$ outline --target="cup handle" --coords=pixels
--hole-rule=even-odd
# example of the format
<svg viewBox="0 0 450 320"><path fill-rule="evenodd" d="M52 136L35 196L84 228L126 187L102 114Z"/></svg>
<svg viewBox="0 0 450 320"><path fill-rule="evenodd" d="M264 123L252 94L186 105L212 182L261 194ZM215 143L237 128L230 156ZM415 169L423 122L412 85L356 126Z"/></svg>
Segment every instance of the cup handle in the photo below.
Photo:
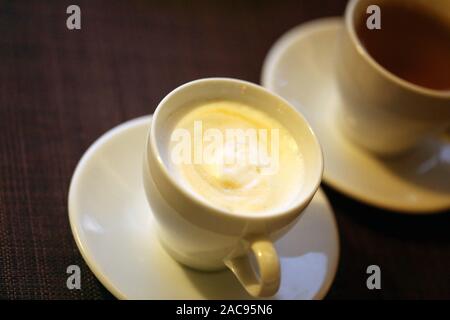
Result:
<svg viewBox="0 0 450 320"><path fill-rule="evenodd" d="M280 282L280 267L278 255L271 241L264 237L265 238L255 238L250 241L249 252L245 255L225 260L225 265L232 271L249 294L255 297L267 297L275 295L279 288ZM259 272L259 276L250 263L249 255L251 251L254 255Z"/></svg>

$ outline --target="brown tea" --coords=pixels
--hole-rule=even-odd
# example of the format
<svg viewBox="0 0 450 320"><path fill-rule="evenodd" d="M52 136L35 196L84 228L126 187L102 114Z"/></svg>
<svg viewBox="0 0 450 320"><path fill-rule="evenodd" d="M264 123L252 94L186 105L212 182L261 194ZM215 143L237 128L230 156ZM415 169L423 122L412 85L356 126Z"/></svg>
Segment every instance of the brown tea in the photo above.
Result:
<svg viewBox="0 0 450 320"><path fill-rule="evenodd" d="M379 5L381 12L381 29L368 29L366 25L367 14L362 15L356 25L358 37L370 55L386 69L405 80L421 86L437 90L450 90L450 25L435 15L416 5L387 3Z"/></svg>

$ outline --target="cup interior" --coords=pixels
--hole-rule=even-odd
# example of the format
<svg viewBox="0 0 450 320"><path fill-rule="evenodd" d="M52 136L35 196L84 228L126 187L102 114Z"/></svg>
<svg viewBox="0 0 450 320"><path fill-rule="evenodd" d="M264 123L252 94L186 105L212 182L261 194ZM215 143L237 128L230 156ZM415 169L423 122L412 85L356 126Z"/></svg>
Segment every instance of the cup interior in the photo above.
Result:
<svg viewBox="0 0 450 320"><path fill-rule="evenodd" d="M358 36L356 30L357 23L362 16L368 16L366 10L371 5L378 5L381 9L381 29L383 22L383 14L382 8L383 4L397 4L412 7L417 6L421 10L425 10L439 18L450 26L450 1L446 0L361 0L350 0L347 6L345 14L345 24L351 39L364 58L381 74L390 81L394 82L409 90L418 92L427 96L450 98L450 90L439 90L421 86L401 78L384 67L368 53Z"/></svg>
<svg viewBox="0 0 450 320"><path fill-rule="evenodd" d="M171 168L169 149L171 133L180 115L184 114L191 106L210 100L222 99L237 101L257 108L280 122L291 134L295 139L302 153L305 168L304 180L300 193L294 202L283 211L290 210L300 206L314 194L320 184L323 168L322 152L318 141L309 125L303 116L286 101L280 97L257 85L244 81L226 78L208 78L190 82L179 87L167 95L159 104L153 116L153 122L150 134L148 146L154 145L160 168L169 178L174 186L207 206L212 207L200 198L192 191L180 184L177 180ZM278 213L267 211L264 215ZM250 213L254 215L259 213Z"/></svg>

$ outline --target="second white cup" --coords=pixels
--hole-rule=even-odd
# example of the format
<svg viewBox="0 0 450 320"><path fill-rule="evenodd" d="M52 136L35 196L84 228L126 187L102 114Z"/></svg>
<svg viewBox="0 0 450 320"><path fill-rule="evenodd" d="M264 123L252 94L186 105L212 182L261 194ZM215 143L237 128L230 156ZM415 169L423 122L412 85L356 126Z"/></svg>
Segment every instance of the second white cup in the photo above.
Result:
<svg viewBox="0 0 450 320"><path fill-rule="evenodd" d="M425 138L443 133L450 124L450 91L442 91L425 88L402 79L380 65L366 50L358 37L355 26L361 18L367 16L366 10L374 2L370 0L350 0L347 6L344 19L345 27L341 35L339 42L336 62L337 80L342 99L342 104L337 114L338 122L342 130L351 141L379 155L394 155L404 152L421 143ZM383 27L383 5L395 2L402 6L411 6L416 5L440 15L450 23L450 1L444 0L380 0L376 2L381 8L381 27Z"/></svg>

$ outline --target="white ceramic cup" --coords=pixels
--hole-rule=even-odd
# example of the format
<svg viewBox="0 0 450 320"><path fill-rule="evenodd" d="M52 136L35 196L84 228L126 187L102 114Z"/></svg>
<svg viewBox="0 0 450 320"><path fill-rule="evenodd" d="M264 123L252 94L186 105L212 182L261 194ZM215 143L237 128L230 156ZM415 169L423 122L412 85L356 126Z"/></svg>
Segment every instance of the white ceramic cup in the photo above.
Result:
<svg viewBox="0 0 450 320"><path fill-rule="evenodd" d="M383 3L394 2L411 5L418 4L444 19L450 23L450 0L350 0L347 6L345 14L345 27L339 42L336 63L338 88L341 94L341 105L336 114L339 126L346 136L352 141L379 155L392 155L401 153L410 149L418 144L428 137L441 134L450 126L450 91L442 91L425 88L403 80L386 69L370 56L358 38L355 28L356 23L361 16L369 17L366 11L369 5L376 4L381 7L381 28L383 28Z"/></svg>
<svg viewBox="0 0 450 320"><path fill-rule="evenodd" d="M284 99L255 84L239 80L224 78L208 78L190 82L179 87L167 95L159 104L154 114L144 157L143 180L147 197L157 222L159 239L166 250L175 260L193 268L208 271L219 270L225 267L229 267L248 292L254 296L272 296L278 291L280 280L280 270L279 261L273 242L288 231L312 199L320 184L323 168L322 152L319 143L306 120ZM163 138L171 135L171 129L167 124L168 115L193 102L208 99L227 99L242 102L259 108L282 123L291 132L302 151L305 167L304 183L300 195L292 205L284 210L260 213L231 213L212 206L177 181L167 162L167 139ZM255 274L249 258L253 254L260 275Z"/></svg>

